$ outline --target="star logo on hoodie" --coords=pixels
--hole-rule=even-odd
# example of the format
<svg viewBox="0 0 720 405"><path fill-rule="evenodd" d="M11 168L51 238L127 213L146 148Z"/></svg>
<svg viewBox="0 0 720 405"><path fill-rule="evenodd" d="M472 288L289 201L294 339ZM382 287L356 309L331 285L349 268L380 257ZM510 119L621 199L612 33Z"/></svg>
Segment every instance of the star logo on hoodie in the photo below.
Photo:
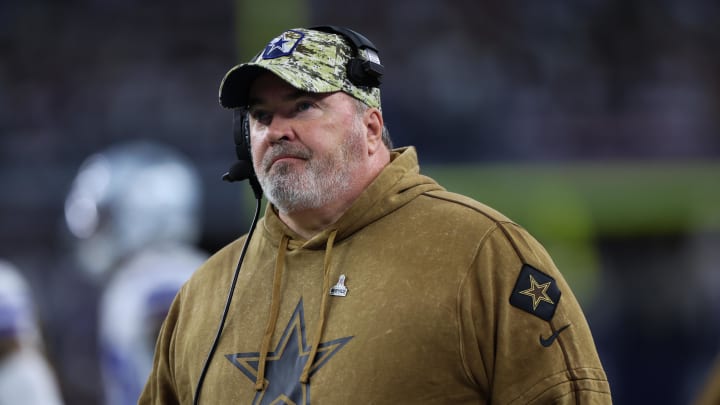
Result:
<svg viewBox="0 0 720 405"><path fill-rule="evenodd" d="M550 321L553 317L559 302L561 296L561 292L555 280L547 274L527 264L524 264L516 281L515 287L510 297L510 304L516 307L547 321Z"/></svg>
<svg viewBox="0 0 720 405"><path fill-rule="evenodd" d="M306 342L306 328L302 298L298 303L274 351L267 353L265 375L265 390L256 392L252 405L277 404L287 404L310 405L310 384L301 384L300 378L311 351L311 347ZM253 383L257 382L260 356L259 352L228 354L224 356L241 371ZM328 362L353 336L350 336L321 343L318 347L317 353L310 369L310 377Z"/></svg>

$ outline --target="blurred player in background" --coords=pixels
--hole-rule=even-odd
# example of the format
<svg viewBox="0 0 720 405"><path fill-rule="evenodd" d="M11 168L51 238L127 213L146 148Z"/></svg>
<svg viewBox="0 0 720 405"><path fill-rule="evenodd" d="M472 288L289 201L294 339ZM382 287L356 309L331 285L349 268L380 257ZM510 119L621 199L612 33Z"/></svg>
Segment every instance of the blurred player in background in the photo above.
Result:
<svg viewBox="0 0 720 405"><path fill-rule="evenodd" d="M154 346L159 326L179 288L208 256L195 247L200 232L201 184L193 166L179 154L166 146L144 140L115 146L89 157L81 167L65 203L65 217L68 228L77 239L75 254L83 270L92 278L103 285L99 306L99 337L100 363L106 404L135 404L151 368Z"/></svg>
<svg viewBox="0 0 720 405"><path fill-rule="evenodd" d="M9 262L0 259L0 405L54 405L63 403L54 373L44 355L41 336L35 314L35 306L29 286L19 271Z"/></svg>

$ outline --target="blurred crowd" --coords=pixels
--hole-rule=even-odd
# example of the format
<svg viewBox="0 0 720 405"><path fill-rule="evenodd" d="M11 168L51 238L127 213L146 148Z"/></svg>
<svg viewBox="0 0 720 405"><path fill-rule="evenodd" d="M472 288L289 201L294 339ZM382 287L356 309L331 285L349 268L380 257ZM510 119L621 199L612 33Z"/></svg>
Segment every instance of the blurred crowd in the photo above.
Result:
<svg viewBox="0 0 720 405"><path fill-rule="evenodd" d="M230 115L217 105L220 78L239 59L238 36L251 30L236 23L247 1L222 2L81 0L70 2L29 0L0 3L0 260L0 374L0 403L15 403L12 388L45 396L35 403L108 404L132 403L143 381L159 321L178 286L205 257L244 232L248 219L244 188L223 184L219 178L234 160ZM325 0L307 0L308 19L296 25L328 23L347 26L366 34L378 47L386 70L382 108L396 145L416 145L425 164L513 162L718 162L720 155L720 4L711 1L579 0L500 2L409 0L342 3ZM720 229L699 226L656 234L594 235L600 276L590 299L582 299L618 404L649 403L685 404L697 396L720 348L720 268ZM4 383L7 377L41 386L29 392L21 383ZM13 376L5 371L11 363L24 365ZM269 20L279 4L267 3Z"/></svg>

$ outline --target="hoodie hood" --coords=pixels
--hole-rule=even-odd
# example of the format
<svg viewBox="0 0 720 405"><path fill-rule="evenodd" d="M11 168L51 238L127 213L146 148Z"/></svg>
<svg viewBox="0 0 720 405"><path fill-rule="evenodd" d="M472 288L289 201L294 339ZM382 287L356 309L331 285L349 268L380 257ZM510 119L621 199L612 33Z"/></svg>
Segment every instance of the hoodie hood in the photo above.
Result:
<svg viewBox="0 0 720 405"><path fill-rule="evenodd" d="M332 225L309 240L305 240L284 224L277 215L277 211L272 205L268 204L261 228L268 239L279 242L285 236L289 237L288 249L292 250L300 248L307 249L325 249L329 236L335 233L335 243L339 243L367 225L389 214L405 205L421 194L430 191L445 189L432 179L419 173L419 165L415 147L407 147L392 150L391 155L391 161L335 224Z"/></svg>

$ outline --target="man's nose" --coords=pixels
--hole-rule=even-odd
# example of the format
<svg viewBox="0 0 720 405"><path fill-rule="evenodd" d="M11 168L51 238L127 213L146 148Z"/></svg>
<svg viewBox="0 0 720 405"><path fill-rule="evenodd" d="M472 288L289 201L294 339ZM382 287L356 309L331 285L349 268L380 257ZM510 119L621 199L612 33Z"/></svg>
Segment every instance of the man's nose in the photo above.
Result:
<svg viewBox="0 0 720 405"><path fill-rule="evenodd" d="M280 115L274 115L272 120L267 126L267 138L268 142L275 143L284 140L291 140L294 136L294 132L291 118L284 117Z"/></svg>

